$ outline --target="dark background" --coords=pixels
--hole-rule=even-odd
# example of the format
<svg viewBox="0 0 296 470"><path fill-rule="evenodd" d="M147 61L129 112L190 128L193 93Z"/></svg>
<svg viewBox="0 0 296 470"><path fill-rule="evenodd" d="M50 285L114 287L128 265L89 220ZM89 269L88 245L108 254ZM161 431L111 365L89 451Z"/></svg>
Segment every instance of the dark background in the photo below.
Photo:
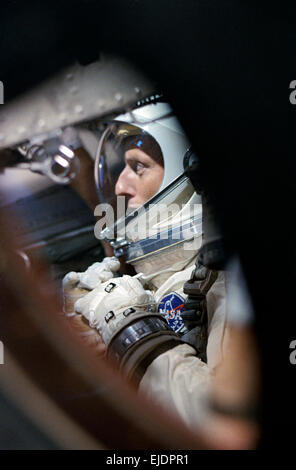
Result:
<svg viewBox="0 0 296 470"><path fill-rule="evenodd" d="M294 129L296 108L289 101L289 83L296 78L295 61L295 19L294 10L289 2L201 0L126 0L90 1L68 2L29 2L11 1L1 5L0 26L0 77L5 87L5 101L37 83L60 68L77 60L85 64L98 58L100 50L108 50L128 56L149 75L158 81L160 89L168 96L200 158L203 183L212 195L224 236L229 246L239 252L256 311L256 328L262 361L263 385L263 437L261 445L293 448L293 433L296 411L293 383L296 369L289 361L289 343L296 338L295 317L295 174Z"/></svg>

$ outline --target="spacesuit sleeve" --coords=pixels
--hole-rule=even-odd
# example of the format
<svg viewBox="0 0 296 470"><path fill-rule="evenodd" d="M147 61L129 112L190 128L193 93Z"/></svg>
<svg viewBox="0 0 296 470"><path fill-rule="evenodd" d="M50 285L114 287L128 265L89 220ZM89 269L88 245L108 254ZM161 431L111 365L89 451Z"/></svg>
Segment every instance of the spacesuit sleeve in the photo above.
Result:
<svg viewBox="0 0 296 470"><path fill-rule="evenodd" d="M169 411L177 413L189 426L201 425L207 414L207 401L213 368L217 365L219 355L221 361L222 344L224 337L225 320L226 314L224 273L219 273L218 278L209 292L208 313L210 322L209 327L208 351L210 357L207 365L196 356L196 351L189 344L183 344L167 351L156 358L147 369L140 383L139 392L143 393L153 400L165 406Z"/></svg>
<svg viewBox="0 0 296 470"><path fill-rule="evenodd" d="M170 412L176 412L187 424L192 425L200 424L205 417L205 409L207 393L209 385L210 371L208 365L197 358L195 349L185 343L169 350L156 358L148 368L141 381L138 392L143 393L154 401L156 401L167 408Z"/></svg>

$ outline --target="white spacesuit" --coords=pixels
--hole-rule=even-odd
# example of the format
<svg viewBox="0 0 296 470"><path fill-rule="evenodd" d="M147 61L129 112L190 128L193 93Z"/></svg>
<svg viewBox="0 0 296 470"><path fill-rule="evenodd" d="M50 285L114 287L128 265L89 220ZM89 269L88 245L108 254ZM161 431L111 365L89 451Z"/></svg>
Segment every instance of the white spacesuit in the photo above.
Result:
<svg viewBox="0 0 296 470"><path fill-rule="evenodd" d="M183 157L188 152L189 144L178 122L166 104L159 103L146 106L128 114L120 116L106 128L98 149L96 165L96 181L101 202L105 204L109 202L114 207L114 194L119 175L125 170L116 160L116 154L122 159L122 149L139 148L148 153L152 147L146 137L155 139L161 150L164 169L162 181L155 195L139 207L131 207L133 211L123 215L117 212L115 223L107 223L105 229L99 231L101 237L110 243L116 256L124 255L126 262L131 263L138 274L134 276L113 277L120 265L115 258L105 258L102 263L96 263L84 273L69 273L64 280L65 297L70 298L73 293L74 314L69 307L70 315L81 314L88 320L91 327L97 329L107 348L107 354L118 362L118 366L124 375L139 384L139 393L144 393L178 414L190 425L200 425L206 414L206 402L211 374L222 358L223 343L225 339L225 288L224 275L222 271L207 293L208 336L206 364L199 358L197 350L191 345L182 342L182 336L187 330L181 315L187 297L183 291L184 284L191 276L202 240L201 214L201 201L184 172Z"/></svg>

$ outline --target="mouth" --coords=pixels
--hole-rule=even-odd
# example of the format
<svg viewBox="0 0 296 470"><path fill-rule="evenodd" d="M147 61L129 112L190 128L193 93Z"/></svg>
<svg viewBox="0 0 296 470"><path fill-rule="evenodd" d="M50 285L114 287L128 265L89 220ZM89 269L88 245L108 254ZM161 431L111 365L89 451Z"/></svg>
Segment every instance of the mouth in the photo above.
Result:
<svg viewBox="0 0 296 470"><path fill-rule="evenodd" d="M128 209L130 210L134 210L138 209L141 205L137 204L128 204Z"/></svg>
<svg viewBox="0 0 296 470"><path fill-rule="evenodd" d="M134 201L134 203L131 198L128 202L127 207L129 209L136 209L140 207L142 205Z"/></svg>

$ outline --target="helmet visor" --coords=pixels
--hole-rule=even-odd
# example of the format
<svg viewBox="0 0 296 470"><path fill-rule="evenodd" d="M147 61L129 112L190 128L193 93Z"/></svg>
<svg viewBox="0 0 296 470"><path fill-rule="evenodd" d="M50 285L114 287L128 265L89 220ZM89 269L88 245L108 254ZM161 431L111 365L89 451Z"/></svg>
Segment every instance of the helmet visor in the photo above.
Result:
<svg viewBox="0 0 296 470"><path fill-rule="evenodd" d="M117 199L120 195L124 200L126 209L130 210L134 210L140 207L159 191L163 177L164 171L164 161L162 152L158 143L150 134L138 127L128 123L119 121L112 121L107 127L101 138L97 157L96 174L95 174L99 198L100 203L106 203L111 205L116 212Z"/></svg>

